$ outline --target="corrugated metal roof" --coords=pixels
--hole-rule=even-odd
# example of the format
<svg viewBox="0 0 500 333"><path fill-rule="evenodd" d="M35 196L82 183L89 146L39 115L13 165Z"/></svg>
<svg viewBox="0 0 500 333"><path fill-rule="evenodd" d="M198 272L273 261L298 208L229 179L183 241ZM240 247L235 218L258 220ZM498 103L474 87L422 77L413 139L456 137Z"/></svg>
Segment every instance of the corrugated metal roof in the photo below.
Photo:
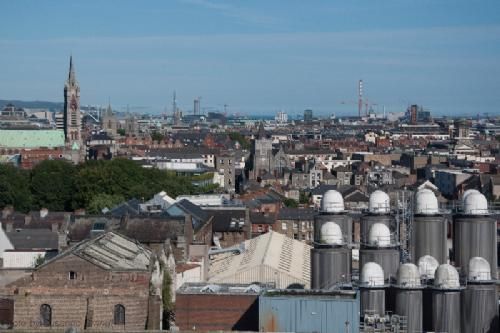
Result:
<svg viewBox="0 0 500 333"><path fill-rule="evenodd" d="M73 254L94 264L106 270L148 270L151 256L151 250L123 236L113 232L108 232L93 239L84 241L67 250L44 265L68 254Z"/></svg>
<svg viewBox="0 0 500 333"><path fill-rule="evenodd" d="M45 147L49 148L62 147L65 145L64 130L10 130L0 129L0 147L13 148L30 148Z"/></svg>
<svg viewBox="0 0 500 333"><path fill-rule="evenodd" d="M215 282L246 283L258 282L263 283L276 283L277 288L287 288L290 284L295 283L303 284L307 289L310 284L310 251L311 247L304 243L290 238L282 234L271 231L268 233L244 242L245 246L245 251L240 254L225 254L214 256L209 269L209 281Z"/></svg>

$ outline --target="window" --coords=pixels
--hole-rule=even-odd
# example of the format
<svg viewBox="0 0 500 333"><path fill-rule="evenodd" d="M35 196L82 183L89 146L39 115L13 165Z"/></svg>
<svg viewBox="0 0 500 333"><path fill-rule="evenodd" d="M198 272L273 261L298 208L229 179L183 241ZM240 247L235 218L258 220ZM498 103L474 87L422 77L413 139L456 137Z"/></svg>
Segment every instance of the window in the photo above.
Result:
<svg viewBox="0 0 500 333"><path fill-rule="evenodd" d="M114 325L125 325L125 308L123 305L119 304L116 304L114 308Z"/></svg>
<svg viewBox="0 0 500 333"><path fill-rule="evenodd" d="M72 280L76 280L77 276L77 273L73 271L70 271L69 274L69 279Z"/></svg>
<svg viewBox="0 0 500 333"><path fill-rule="evenodd" d="M51 325L52 313L50 305L46 304L42 304L40 307L40 325L43 327L50 327Z"/></svg>

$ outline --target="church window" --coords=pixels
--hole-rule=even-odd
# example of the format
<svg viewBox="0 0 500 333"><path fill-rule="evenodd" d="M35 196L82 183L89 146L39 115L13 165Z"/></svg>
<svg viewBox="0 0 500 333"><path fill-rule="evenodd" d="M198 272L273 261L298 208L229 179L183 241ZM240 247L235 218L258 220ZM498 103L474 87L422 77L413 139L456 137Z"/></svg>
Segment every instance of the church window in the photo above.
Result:
<svg viewBox="0 0 500 333"><path fill-rule="evenodd" d="M117 325L125 325L125 308L123 305L119 304L118 304L114 306L114 324Z"/></svg>
<svg viewBox="0 0 500 333"><path fill-rule="evenodd" d="M52 310L50 305L46 304L42 304L40 307L40 325L43 327L49 327L51 326L52 316Z"/></svg>

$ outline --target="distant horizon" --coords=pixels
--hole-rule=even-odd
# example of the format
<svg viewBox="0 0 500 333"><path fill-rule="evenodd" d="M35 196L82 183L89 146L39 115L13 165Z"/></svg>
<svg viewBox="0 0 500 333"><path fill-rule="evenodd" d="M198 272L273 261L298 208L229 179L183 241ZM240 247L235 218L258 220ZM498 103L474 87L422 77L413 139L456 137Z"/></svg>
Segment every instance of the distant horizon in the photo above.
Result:
<svg viewBox="0 0 500 333"><path fill-rule="evenodd" d="M285 112L290 117L296 119L299 117L303 117L304 110L312 108L306 108L295 113L291 113L284 110L271 111L267 113L256 113L252 112L251 114L243 113L239 113L231 112L230 108L226 111L228 116L232 116L236 115L249 117L251 119L255 117L265 117L271 119L273 119L276 114L281 111ZM151 108L147 106L141 106L137 108L134 108L129 105L129 111L132 113L158 115L165 114L172 115L172 110L169 108L167 112L163 111L150 111ZM340 117L357 117L357 110L347 113L336 112L328 113L321 113L313 109L313 117L327 118L333 115ZM432 117L445 117L458 118L462 117L475 118L478 114L483 118L487 113L480 113L457 114L438 114L429 109ZM33 100L24 100L0 98L0 102L12 102L15 106L15 102L30 103L44 103L63 104L63 101ZM127 105L115 105L111 102L112 111L123 113L127 112ZM210 107L209 110L203 110L202 106L202 114L206 114L210 112L224 113L224 109L217 109ZM89 107L87 106L106 108L109 104L89 104L81 103L81 107ZM178 105L184 115L193 115L193 110L182 109L182 104ZM406 112L406 107L400 111L393 111L389 112L386 108L386 114L400 114ZM376 112L377 115L382 115L384 112ZM488 116L500 116L500 115L488 114ZM6 104L0 104L0 108ZM424 109L428 109L428 108L423 105Z"/></svg>
<svg viewBox="0 0 500 333"><path fill-rule="evenodd" d="M388 113L404 112L408 104L418 104L430 109L433 115L500 115L500 109L500 25L500 1L484 0L479 4L466 0L418 1L384 0L375 2L315 1L281 1L177 0L168 2L152 0L145 3L128 0L90 1L79 2L19 0L0 3L0 10L8 14L0 22L1 71L0 92L11 99L52 101L62 99L64 82L68 74L69 56L73 55L77 79L81 86L81 104L145 106L152 114L170 110L173 90L177 91L178 105L186 111L192 110L193 99L201 95L201 107L223 110L226 103L229 113L253 114L271 114L283 110L292 115L299 114L309 107L318 115L357 116L358 80L364 80L364 98L381 112L384 104Z"/></svg>

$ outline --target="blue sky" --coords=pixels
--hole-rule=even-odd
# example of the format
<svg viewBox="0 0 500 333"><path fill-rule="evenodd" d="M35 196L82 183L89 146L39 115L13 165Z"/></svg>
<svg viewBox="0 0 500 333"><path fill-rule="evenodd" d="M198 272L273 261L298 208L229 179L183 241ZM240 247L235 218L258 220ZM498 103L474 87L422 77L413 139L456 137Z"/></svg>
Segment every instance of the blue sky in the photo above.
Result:
<svg viewBox="0 0 500 333"><path fill-rule="evenodd" d="M170 111L173 90L177 91L179 105L188 112L192 110L192 99L201 95L204 110L221 109L228 103L228 111L246 114L272 114L281 109L295 115L310 107L318 114L356 114L357 80L364 79L365 95L380 110L384 104L388 112L402 111L408 103L422 104L436 114L500 114L500 1L459 0L299 1L184 0L156 1L103 0L97 1L0 1L0 99L16 99L61 101L64 81L67 75L69 54L73 54L81 90L81 104L107 104L108 98L117 110L129 105L153 112Z"/></svg>

